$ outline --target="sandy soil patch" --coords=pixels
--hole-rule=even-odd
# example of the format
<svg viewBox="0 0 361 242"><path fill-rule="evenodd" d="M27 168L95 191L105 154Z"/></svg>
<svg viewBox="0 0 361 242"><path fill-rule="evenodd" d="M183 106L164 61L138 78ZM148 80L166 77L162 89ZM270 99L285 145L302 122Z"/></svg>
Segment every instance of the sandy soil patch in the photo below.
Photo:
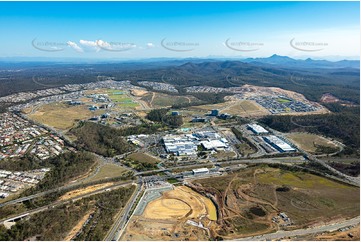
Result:
<svg viewBox="0 0 361 242"><path fill-rule="evenodd" d="M94 211L95 210L91 210L87 212L81 219L77 224L69 233L64 239L64 241L69 241L81 230L83 225L89 217Z"/></svg>
<svg viewBox="0 0 361 242"><path fill-rule="evenodd" d="M122 240L131 240L135 241L146 240L154 240L163 241L176 240L180 241L185 240L209 240L209 232L208 228L212 227L217 219L216 209L211 200L201 195L189 188L184 186L179 187L175 187L174 190L164 192L161 197L149 203L145 209L142 215L132 217L126 230L121 239ZM200 222L206 227L202 229L186 223L189 219L197 223Z"/></svg>
<svg viewBox="0 0 361 242"><path fill-rule="evenodd" d="M190 206L186 203L180 200L174 199L159 199L161 200L156 200L150 203L145 211L144 210L143 216L146 218L153 218L158 219L156 218L167 219L178 219L186 216L191 210Z"/></svg>
<svg viewBox="0 0 361 242"><path fill-rule="evenodd" d="M153 201L149 203L145 210L143 214L146 218L162 219L179 218L187 217L188 218L198 218L206 214L208 218L212 220L216 220L216 209L213 203L207 198L202 196L191 189L187 187L181 186L183 187L177 187L173 190L164 193L162 197Z"/></svg>
<svg viewBox="0 0 361 242"><path fill-rule="evenodd" d="M143 96L148 93L148 91L139 89L134 89L130 90L130 93L135 96L140 97L138 96Z"/></svg>
<svg viewBox="0 0 361 242"><path fill-rule="evenodd" d="M68 192L59 198L59 200L65 200L69 199L82 195L93 192L94 191L110 186L114 184L115 183L110 182L109 183L99 184L95 185L80 189L75 190Z"/></svg>

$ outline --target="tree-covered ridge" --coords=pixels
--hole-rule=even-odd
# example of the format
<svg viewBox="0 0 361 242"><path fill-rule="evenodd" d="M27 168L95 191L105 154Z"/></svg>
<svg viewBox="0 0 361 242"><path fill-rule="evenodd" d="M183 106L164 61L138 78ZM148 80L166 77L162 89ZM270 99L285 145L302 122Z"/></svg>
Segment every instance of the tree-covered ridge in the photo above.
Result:
<svg viewBox="0 0 361 242"><path fill-rule="evenodd" d="M168 113L170 109L166 108L162 108L164 109L154 109L149 112L146 117L148 119L155 122L161 122L166 125L173 128L180 127L183 123L183 119L181 115L179 115L173 116L166 113Z"/></svg>
<svg viewBox="0 0 361 242"><path fill-rule="evenodd" d="M133 146L126 141L123 136L123 131L111 127L89 122L81 122L78 127L71 130L71 134L75 135L77 139L76 143L79 147L92 152L108 157L110 157L128 152L133 150Z"/></svg>
<svg viewBox="0 0 361 242"><path fill-rule="evenodd" d="M132 151L135 147L131 144L126 141L125 136L141 134L151 134L156 132L162 125L144 123L140 125L136 126L119 129L114 128L107 126L95 123L89 122L80 122L80 124L76 127L71 130L70 133L76 136L77 140L76 142L79 147L84 149L107 157L111 157L122 154Z"/></svg>
<svg viewBox="0 0 361 242"><path fill-rule="evenodd" d="M83 216L90 212L91 214L89 221L82 229L82 231L74 240L93 240L98 241L102 240L114 221L114 216L127 202L134 190L134 186L118 189L84 198L76 202L49 209L35 214L27 220L22 220L16 223L11 229L7 229L2 225L0 225L0 240L5 241L40 240L64 240L67 235Z"/></svg>

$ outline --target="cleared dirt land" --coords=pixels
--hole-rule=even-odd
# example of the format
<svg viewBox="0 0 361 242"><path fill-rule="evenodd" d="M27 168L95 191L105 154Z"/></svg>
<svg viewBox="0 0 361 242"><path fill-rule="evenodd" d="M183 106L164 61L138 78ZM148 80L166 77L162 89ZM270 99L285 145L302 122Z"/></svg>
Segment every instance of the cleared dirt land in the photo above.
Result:
<svg viewBox="0 0 361 242"><path fill-rule="evenodd" d="M89 217L94 211L95 210L89 210L81 219L78 223L68 234L64 239L64 241L71 241L71 240L82 228L82 227Z"/></svg>
<svg viewBox="0 0 361 242"><path fill-rule="evenodd" d="M209 199L202 196L198 194L191 189L187 187L177 187L173 190L164 193L164 194L161 198L154 201L150 202L144 212L143 216L147 218L162 219L180 218L184 217L191 218L197 218L203 215L207 215L208 218L212 220L216 220L216 210L213 204Z"/></svg>
<svg viewBox="0 0 361 242"><path fill-rule="evenodd" d="M56 102L42 105L38 107L24 109L23 112L28 115L29 118L33 120L55 128L61 130L67 130L73 127L79 120L86 120L92 117L100 115L109 111L109 109L100 109L93 111L89 111L89 106L100 106L104 103L93 102L92 98L86 97L85 96L79 99L83 102L83 104L74 106L70 105L65 102ZM141 106L139 104L126 90L106 89L98 89L96 90L89 90L85 91L85 95L96 94L107 94L111 101L116 104L110 110L117 112L131 111Z"/></svg>
<svg viewBox="0 0 361 242"><path fill-rule="evenodd" d="M302 172L294 172L266 166L257 166L237 173L215 178L200 179L192 182L193 188L202 194L208 194L216 205L218 212L217 226L210 228L211 235L215 238L219 236L225 239L233 239L239 237L245 237L274 232L280 229L285 230L290 230L319 225L330 222L334 222L355 217L359 215L360 200L359 195L360 191L358 187L354 187L346 185L318 176ZM278 222L273 222L272 218L279 215L280 212L285 212L292 222L287 225L281 218Z"/></svg>
<svg viewBox="0 0 361 242"><path fill-rule="evenodd" d="M68 192L59 198L59 200L65 200L69 199L86 194L100 189L105 188L114 184L115 183L107 183L99 184L91 186L90 186L83 188L75 190Z"/></svg>
<svg viewBox="0 0 361 242"><path fill-rule="evenodd" d="M169 107L173 105L177 105L187 103L196 102L194 101L199 101L198 99L192 96L185 96L169 95L162 93L152 92L148 93L142 96L141 100L147 102L150 107L156 108Z"/></svg>
<svg viewBox="0 0 361 242"><path fill-rule="evenodd" d="M201 223L206 227L211 226L217 219L216 208L210 199L201 195L189 188L184 186L180 186L172 190L163 193L161 197L149 203L141 216L133 216L122 239L125 240L182 240L186 239L193 240L205 240L209 237L207 229L198 228L197 226L186 224L187 220L192 220L198 224Z"/></svg>
<svg viewBox="0 0 361 242"><path fill-rule="evenodd" d="M319 151L320 147L329 147L331 152L328 153L332 153L332 149L334 152L340 149L340 147L335 144L335 143L328 139L318 135L309 133L302 133L294 132L296 133L291 133L287 134L287 137L291 139L295 145L304 150L312 153L316 153Z"/></svg>
<svg viewBox="0 0 361 242"><path fill-rule="evenodd" d="M148 93L148 91L140 89L132 89L130 92L131 94L138 97L143 96Z"/></svg>
<svg viewBox="0 0 361 242"><path fill-rule="evenodd" d="M262 116L270 114L270 112L266 109L259 105L255 102L251 100L240 100L236 101L229 101L222 103L207 105L194 106L189 108L190 110L203 111L209 111L213 109L217 109L222 113L227 113L231 115L235 115L245 117L251 117Z"/></svg>
<svg viewBox="0 0 361 242"><path fill-rule="evenodd" d="M90 111L86 105L72 106L65 103L52 103L50 104L46 104L41 106L34 111L29 113L28 117L38 122L61 130L65 130L69 129L75 125L78 121L91 118L93 116L98 114L99 110L95 112ZM31 110L25 110L28 112Z"/></svg>
<svg viewBox="0 0 361 242"><path fill-rule="evenodd" d="M176 219L184 217L191 211L191 207L183 201L176 199L169 198L169 199L165 198L165 199L156 200L152 202L148 205L146 210L144 211L143 215L145 218L156 219L160 218L161 219Z"/></svg>

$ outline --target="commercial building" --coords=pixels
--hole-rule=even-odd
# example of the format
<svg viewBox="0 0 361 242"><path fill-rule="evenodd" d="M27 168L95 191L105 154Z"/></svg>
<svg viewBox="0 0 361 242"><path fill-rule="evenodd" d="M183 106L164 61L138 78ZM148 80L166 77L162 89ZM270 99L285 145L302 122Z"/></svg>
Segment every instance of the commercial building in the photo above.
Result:
<svg viewBox="0 0 361 242"><path fill-rule="evenodd" d="M209 173L209 169L207 168L200 168L196 169L191 170L193 171L193 175L198 175L207 174Z"/></svg>
<svg viewBox="0 0 361 242"><path fill-rule="evenodd" d="M211 110L211 114L209 115L214 116L218 116L219 114L219 110L213 109L215 110Z"/></svg>
<svg viewBox="0 0 361 242"><path fill-rule="evenodd" d="M170 135L163 137L163 142L167 153L171 153L179 156L184 155L196 155L197 150L197 146L198 145L193 142L197 139L191 136L193 135L187 135L179 136L173 135Z"/></svg>
<svg viewBox="0 0 361 242"><path fill-rule="evenodd" d="M217 116L219 119L229 119L233 117L227 113L223 113L225 114L221 114Z"/></svg>
<svg viewBox="0 0 361 242"><path fill-rule="evenodd" d="M74 106L78 105L82 105L83 103L84 102L73 100L72 100L68 102L69 105L73 105Z"/></svg>
<svg viewBox="0 0 361 242"><path fill-rule="evenodd" d="M229 147L228 141L217 133L213 131L208 130L199 131L191 134L173 135L167 135L163 137L163 141L165 149L167 153L171 153L178 156L185 155L196 155L198 150L198 146L202 146L205 150L223 150Z"/></svg>
<svg viewBox="0 0 361 242"><path fill-rule="evenodd" d="M172 111L171 115L174 116L179 116L180 114L180 112L178 111Z"/></svg>
<svg viewBox="0 0 361 242"><path fill-rule="evenodd" d="M256 134L267 134L270 132L261 126L257 124L248 124L247 127L249 129Z"/></svg>
<svg viewBox="0 0 361 242"><path fill-rule="evenodd" d="M202 141L201 144L204 148L204 149L209 150L221 150L226 148L229 146L224 142L223 142L220 140L212 140L208 141Z"/></svg>
<svg viewBox="0 0 361 242"><path fill-rule="evenodd" d="M283 152L291 152L296 150L287 143L278 137L274 135L270 135L272 136L264 136L263 139L269 144L278 150L278 151Z"/></svg>
<svg viewBox="0 0 361 242"><path fill-rule="evenodd" d="M192 122L206 122L206 119L201 117L196 117L192 119Z"/></svg>

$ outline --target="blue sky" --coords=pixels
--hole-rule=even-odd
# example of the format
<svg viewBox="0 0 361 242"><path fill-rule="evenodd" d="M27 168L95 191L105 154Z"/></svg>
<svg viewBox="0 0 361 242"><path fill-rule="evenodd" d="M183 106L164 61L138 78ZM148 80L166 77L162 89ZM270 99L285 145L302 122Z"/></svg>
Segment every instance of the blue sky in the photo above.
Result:
<svg viewBox="0 0 361 242"><path fill-rule="evenodd" d="M359 2L0 2L0 57L13 57L17 56L34 57L116 58L187 57L202 57L215 56L236 57L241 56L261 57L276 54L302 58L315 57L334 58L338 56L349 58L358 58L360 51L360 23Z"/></svg>

